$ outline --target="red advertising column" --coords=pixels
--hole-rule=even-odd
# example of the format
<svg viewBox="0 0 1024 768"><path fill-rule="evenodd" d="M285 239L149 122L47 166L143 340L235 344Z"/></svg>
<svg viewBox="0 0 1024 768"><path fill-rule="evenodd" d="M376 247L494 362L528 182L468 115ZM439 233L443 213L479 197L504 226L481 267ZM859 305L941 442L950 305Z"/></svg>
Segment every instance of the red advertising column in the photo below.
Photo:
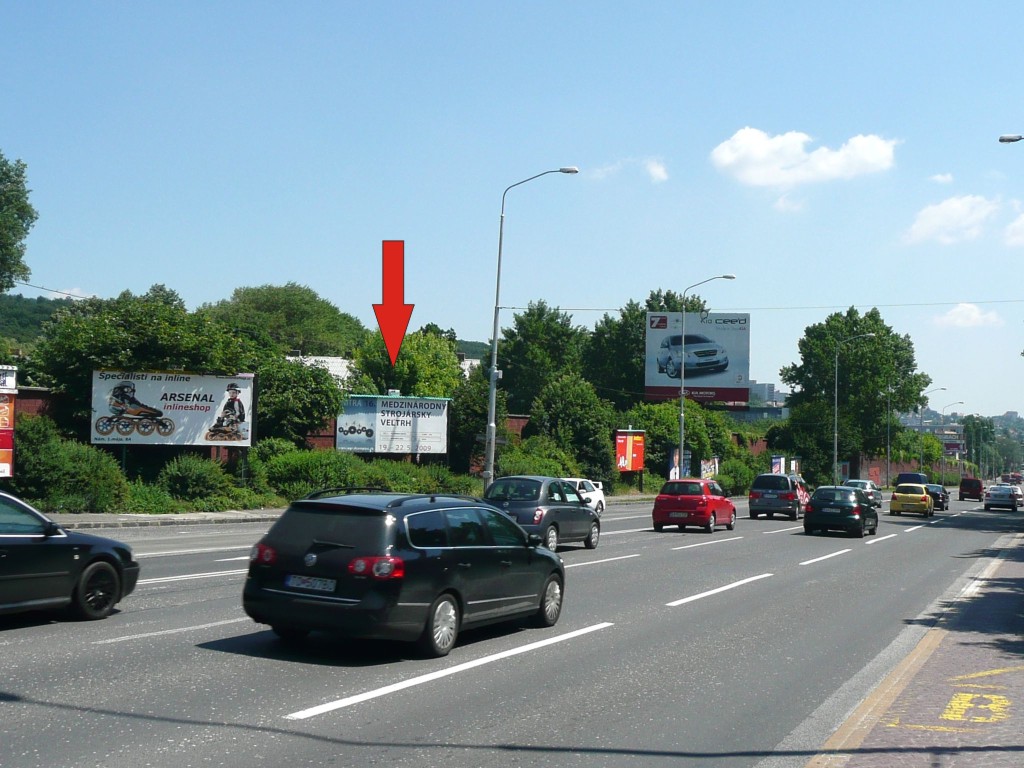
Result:
<svg viewBox="0 0 1024 768"><path fill-rule="evenodd" d="M640 472L640 491L643 492L643 473L645 457L645 432L641 430L628 430L616 430L615 436L616 440L616 465L620 473Z"/></svg>
<svg viewBox="0 0 1024 768"><path fill-rule="evenodd" d="M12 366L0 366L0 477L13 477L13 460L14 438L15 403L17 391L16 378L17 368Z"/></svg>

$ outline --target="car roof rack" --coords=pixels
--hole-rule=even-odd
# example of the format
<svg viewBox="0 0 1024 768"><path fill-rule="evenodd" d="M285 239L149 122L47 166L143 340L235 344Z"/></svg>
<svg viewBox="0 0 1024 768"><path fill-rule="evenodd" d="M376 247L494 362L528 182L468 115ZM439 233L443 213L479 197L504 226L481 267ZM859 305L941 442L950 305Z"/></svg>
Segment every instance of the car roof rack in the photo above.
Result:
<svg viewBox="0 0 1024 768"><path fill-rule="evenodd" d="M442 492L435 492L433 493L411 493L405 494L387 504L388 507L396 507L408 502L425 499L434 500L439 497L458 499L468 501L478 502L486 504L483 500L476 496Z"/></svg>
<svg viewBox="0 0 1024 768"><path fill-rule="evenodd" d="M301 499L305 500L311 500L323 498L331 496L348 495L358 493L392 493L391 489L379 487L366 486L362 487L333 487L312 491Z"/></svg>

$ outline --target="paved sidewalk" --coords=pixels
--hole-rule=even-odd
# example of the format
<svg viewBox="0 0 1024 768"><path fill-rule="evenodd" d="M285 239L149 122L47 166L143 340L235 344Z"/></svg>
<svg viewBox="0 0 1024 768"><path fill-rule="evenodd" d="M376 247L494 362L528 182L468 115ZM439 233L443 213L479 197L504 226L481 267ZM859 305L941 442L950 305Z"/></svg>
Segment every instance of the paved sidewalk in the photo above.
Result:
<svg viewBox="0 0 1024 768"><path fill-rule="evenodd" d="M903 662L864 701L806 768L1018 768L1024 765L1024 533L1014 533L1000 539L998 551L992 553L991 562L956 599Z"/></svg>

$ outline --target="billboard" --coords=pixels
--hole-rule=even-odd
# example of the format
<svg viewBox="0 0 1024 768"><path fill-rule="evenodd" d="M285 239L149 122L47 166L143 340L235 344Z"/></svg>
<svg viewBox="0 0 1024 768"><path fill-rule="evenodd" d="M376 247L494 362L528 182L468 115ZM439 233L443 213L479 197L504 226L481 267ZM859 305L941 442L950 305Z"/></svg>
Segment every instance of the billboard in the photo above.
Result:
<svg viewBox="0 0 1024 768"><path fill-rule="evenodd" d="M687 397L700 402L749 402L750 316L746 313L686 313L684 345L682 337L683 322L682 313L647 312L645 358L645 395L648 400L678 399L680 395L680 379L684 383Z"/></svg>
<svg viewBox="0 0 1024 768"><path fill-rule="evenodd" d="M645 458L645 430L616 430L615 436L616 444L616 461L617 469L621 472L630 472L643 471Z"/></svg>
<svg viewBox="0 0 1024 768"><path fill-rule="evenodd" d="M17 391L17 368L13 366L0 366L0 477L13 477L13 468L15 407Z"/></svg>
<svg viewBox="0 0 1024 768"><path fill-rule="evenodd" d="M343 413L336 418L336 449L340 451L374 453L447 453L447 444L449 399L367 395L352 395L345 403Z"/></svg>
<svg viewBox="0 0 1024 768"><path fill-rule="evenodd" d="M135 371L94 371L92 383L92 411L91 442L95 444L153 444L207 446L249 446L251 442L250 426L254 416L252 411L254 374L238 374L234 376L203 375L183 372Z"/></svg>

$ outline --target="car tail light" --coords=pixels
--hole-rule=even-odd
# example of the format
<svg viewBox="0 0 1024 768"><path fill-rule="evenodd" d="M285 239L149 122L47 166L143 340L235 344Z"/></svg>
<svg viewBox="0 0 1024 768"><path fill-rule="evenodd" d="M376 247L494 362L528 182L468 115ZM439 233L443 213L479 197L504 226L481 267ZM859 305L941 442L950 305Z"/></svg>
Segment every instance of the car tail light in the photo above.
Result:
<svg viewBox="0 0 1024 768"><path fill-rule="evenodd" d="M785 501L794 501L796 498L796 494L792 492L781 494L780 498Z"/></svg>
<svg viewBox="0 0 1024 768"><path fill-rule="evenodd" d="M861 509L859 505L857 505L853 507L852 511L852 515L855 519L859 517L861 513Z"/></svg>
<svg viewBox="0 0 1024 768"><path fill-rule="evenodd" d="M277 556L276 550L269 546L263 543L257 543L250 551L250 563L266 564L268 565L276 562Z"/></svg>
<svg viewBox="0 0 1024 768"><path fill-rule="evenodd" d="M385 556L381 557L363 557L354 559L348 563L347 569L349 573L358 576L371 576L379 580L398 579L404 578L404 561L400 558L392 556Z"/></svg>
<svg viewBox="0 0 1024 768"><path fill-rule="evenodd" d="M807 512L812 512L814 511L811 503L809 502L805 504L804 511Z"/></svg>
<svg viewBox="0 0 1024 768"><path fill-rule="evenodd" d="M762 495L760 491L757 491L751 490L749 494L749 499L753 500L755 499L759 499Z"/></svg>
<svg viewBox="0 0 1024 768"><path fill-rule="evenodd" d="M537 508L534 513L533 520L534 525L540 524L543 519L544 515L544 510L541 508Z"/></svg>
<svg viewBox="0 0 1024 768"><path fill-rule="evenodd" d="M929 496L927 495L920 497L920 501L923 503L927 503Z"/></svg>

